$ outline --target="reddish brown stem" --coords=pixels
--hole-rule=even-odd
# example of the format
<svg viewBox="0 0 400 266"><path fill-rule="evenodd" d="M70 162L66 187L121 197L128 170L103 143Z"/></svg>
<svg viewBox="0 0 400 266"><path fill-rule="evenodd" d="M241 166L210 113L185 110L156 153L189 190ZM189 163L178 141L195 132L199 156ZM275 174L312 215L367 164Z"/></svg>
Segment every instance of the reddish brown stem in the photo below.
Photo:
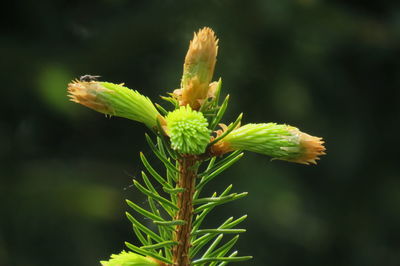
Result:
<svg viewBox="0 0 400 266"><path fill-rule="evenodd" d="M174 266L189 266L191 259L189 256L190 242L190 233L192 229L193 205L193 197L195 190L195 186L197 174L196 161L195 157L185 157L179 160L179 174L178 187L186 189L184 191L178 194L178 203L179 210L175 218L177 220L182 220L186 222L185 224L177 226L175 231L174 240L180 243L172 249Z"/></svg>

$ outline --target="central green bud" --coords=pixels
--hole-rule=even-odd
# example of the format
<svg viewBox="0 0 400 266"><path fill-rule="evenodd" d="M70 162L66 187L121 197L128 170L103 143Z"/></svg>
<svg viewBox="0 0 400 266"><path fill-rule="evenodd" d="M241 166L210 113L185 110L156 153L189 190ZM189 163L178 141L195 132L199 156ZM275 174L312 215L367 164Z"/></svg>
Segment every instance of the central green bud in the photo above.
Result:
<svg viewBox="0 0 400 266"><path fill-rule="evenodd" d="M183 106L178 109L174 111L169 113L166 117L167 127L167 132L170 137L171 143L172 148L183 154L200 154L204 153L207 146L210 140L210 134L211 132L208 128L208 124L207 120L202 113L192 110L190 106Z"/></svg>

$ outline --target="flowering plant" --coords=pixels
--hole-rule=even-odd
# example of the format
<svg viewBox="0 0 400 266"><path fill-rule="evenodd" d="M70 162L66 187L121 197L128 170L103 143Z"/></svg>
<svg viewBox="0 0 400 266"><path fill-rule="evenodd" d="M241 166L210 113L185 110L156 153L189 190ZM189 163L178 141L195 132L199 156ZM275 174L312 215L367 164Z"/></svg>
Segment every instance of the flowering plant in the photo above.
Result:
<svg viewBox="0 0 400 266"><path fill-rule="evenodd" d="M125 242L130 251L112 255L109 260L100 262L105 266L158 265L175 265L179 266L198 265L222 266L232 262L248 260L252 256L237 256L237 250L229 254L243 229L234 228L245 219L246 215L235 219L231 217L215 229L204 229L202 224L206 217L215 207L245 197L247 193L230 193L232 184L219 194L215 193L207 197L201 197L203 187L225 170L242 158L244 150L264 154L275 159L304 164L314 164L325 151L322 139L302 132L295 127L273 123L247 124L241 126L242 114L233 122L227 125L220 123L228 106L229 95L220 103L222 81L212 82L218 49L218 41L210 28L203 28L196 34L191 42L185 59L180 88L175 90L163 99L172 104L173 108L169 111L138 92L129 89L123 85L100 81L87 75L71 82L68 86L69 97L73 101L110 116L119 116L145 124L153 134L153 138L146 134L146 139L152 151L165 167L165 173L159 173L150 164L144 154L140 153L141 160L148 173L142 172L143 183L133 180L134 186L148 197L148 208L144 208L127 199L127 203L136 214L126 213L141 246ZM151 220L157 230L153 230L145 226L134 216L141 215ZM160 183L162 191L155 189L153 182ZM222 238L227 235L234 235L223 244Z"/></svg>

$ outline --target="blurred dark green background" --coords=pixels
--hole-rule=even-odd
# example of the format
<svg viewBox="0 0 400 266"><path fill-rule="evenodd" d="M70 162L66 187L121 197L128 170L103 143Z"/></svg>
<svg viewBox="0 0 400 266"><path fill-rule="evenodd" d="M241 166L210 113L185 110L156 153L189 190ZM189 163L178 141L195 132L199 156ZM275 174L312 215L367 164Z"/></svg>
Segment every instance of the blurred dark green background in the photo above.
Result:
<svg viewBox="0 0 400 266"><path fill-rule="evenodd" d="M385 266L400 265L400 183L398 166L400 58L400 3L396 1L350 1L286 0L230 1L226 0L177 2L173 1L131 1L125 0L77 1L8 1L2 8L0 43L1 60L0 177L0 266L81 266L98 265L98 261L122 249L124 240L135 241L130 224L124 216L126 198L144 204L146 199L130 187L132 176L137 176L143 168L139 161L139 151L150 154L144 142L145 127L138 123L118 118L107 119L102 115L68 101L65 88L69 81L84 74L98 74L108 81L122 82L159 102L159 95L169 93L179 85L184 56L193 32L204 26L213 27L221 41L215 79L222 76L224 93L231 93L231 106L224 122L228 122L244 110L244 122L278 122L293 125L310 134L325 137L328 153L317 166L306 166L277 161L251 153L208 186L208 192L219 191L226 185L233 183L235 192L249 191L247 198L218 209L208 222L210 227L221 223L228 216L250 215L243 225L248 230L238 242L237 248L242 255L254 255L254 260L239 265L318 265Z"/></svg>

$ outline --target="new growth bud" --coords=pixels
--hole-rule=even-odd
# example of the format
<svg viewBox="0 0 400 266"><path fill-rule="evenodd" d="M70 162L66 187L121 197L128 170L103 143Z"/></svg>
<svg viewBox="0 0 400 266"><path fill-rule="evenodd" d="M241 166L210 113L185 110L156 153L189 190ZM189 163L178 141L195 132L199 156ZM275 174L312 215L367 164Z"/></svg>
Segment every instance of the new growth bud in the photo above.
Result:
<svg viewBox="0 0 400 266"><path fill-rule="evenodd" d="M325 154L325 149L322 139L318 137L311 136L298 130L297 128L285 125L279 125L275 123L264 123L260 124L248 124L232 131L227 136L217 143L211 148L212 152L219 155L234 150L246 150L267 155L276 159L289 161L304 164L316 163L320 156Z"/></svg>
<svg viewBox="0 0 400 266"><path fill-rule="evenodd" d="M210 130L207 128L208 124L207 120L202 113L192 110L190 106L183 106L178 109L174 111L169 113L166 117L166 124L167 122L166 133L170 136L171 144L172 148L183 154L200 154L204 153L208 143L210 139Z"/></svg>
<svg viewBox="0 0 400 266"><path fill-rule="evenodd" d="M209 28L205 27L195 34L193 39L190 43L188 51L185 58L182 80L181 81L181 89L174 92L179 101L181 106L190 105L193 110L198 110L205 99L210 96L209 90L215 67L218 48L218 41L213 31Z"/></svg>
<svg viewBox="0 0 400 266"><path fill-rule="evenodd" d="M316 137L300 131L296 128L292 128L292 133L298 135L300 147L301 147L301 152L299 157L295 157L291 159L287 159L287 162L288 161L305 164L310 164L308 163L316 164L316 160L319 160L319 156L327 154L325 152L326 148L323 146L324 142L321 137Z"/></svg>
<svg viewBox="0 0 400 266"><path fill-rule="evenodd" d="M157 127L157 117L160 115L153 104L150 99L142 95L138 92L123 86L107 82L87 81L89 82L76 80L68 84L68 90L71 101L78 103L102 113L126 118L144 123L150 128Z"/></svg>
<svg viewBox="0 0 400 266"><path fill-rule="evenodd" d="M149 257L145 257L132 252L127 252L123 251L119 254L115 254L111 255L111 259L108 261L102 261L100 262L102 266L163 266L167 265L154 259Z"/></svg>

